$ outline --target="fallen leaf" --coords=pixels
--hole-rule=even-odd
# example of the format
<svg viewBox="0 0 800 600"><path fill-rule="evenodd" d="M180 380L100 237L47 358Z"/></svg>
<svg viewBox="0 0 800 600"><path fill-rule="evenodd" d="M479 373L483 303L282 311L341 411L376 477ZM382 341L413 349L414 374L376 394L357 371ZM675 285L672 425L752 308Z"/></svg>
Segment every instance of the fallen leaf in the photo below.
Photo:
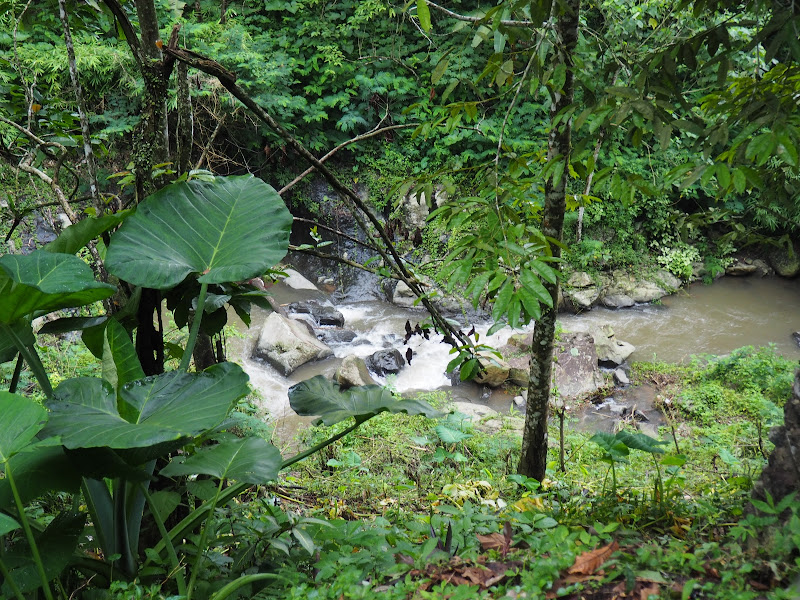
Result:
<svg viewBox="0 0 800 600"><path fill-rule="evenodd" d="M611 544L591 551L585 552L576 557L575 562L568 570L568 574L581 575L589 575L598 570L619 547L618 542L614 541Z"/></svg>
<svg viewBox="0 0 800 600"><path fill-rule="evenodd" d="M654 583L650 586L640 589L640 600L649 600L651 595L655 596L657 597L660 593L660 589L659 585Z"/></svg>
<svg viewBox="0 0 800 600"><path fill-rule="evenodd" d="M484 551L493 550L504 550L506 540L503 534L498 532L486 535L476 535Z"/></svg>

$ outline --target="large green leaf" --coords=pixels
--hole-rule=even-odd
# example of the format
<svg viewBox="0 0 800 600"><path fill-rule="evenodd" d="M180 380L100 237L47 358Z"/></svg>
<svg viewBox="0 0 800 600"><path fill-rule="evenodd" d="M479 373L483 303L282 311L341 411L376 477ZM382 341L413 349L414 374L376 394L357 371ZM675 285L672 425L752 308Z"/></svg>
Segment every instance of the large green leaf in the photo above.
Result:
<svg viewBox="0 0 800 600"><path fill-rule="evenodd" d="M66 228L55 240L44 246L43 250L53 253L75 254L92 240L120 223L134 211L129 209L110 215L105 215L98 218L88 217Z"/></svg>
<svg viewBox="0 0 800 600"><path fill-rule="evenodd" d="M26 255L8 254L0 257L0 322L9 324L24 316L29 315L36 311L50 312L58 309L85 305L111 296L115 290L113 286L95 281L90 267L76 256L64 254L55 254L38 250Z"/></svg>
<svg viewBox="0 0 800 600"><path fill-rule="evenodd" d="M25 452L17 454L7 463L6 468L10 469L14 475L17 489L24 505L48 491L63 491L75 493L79 490L81 478L79 473L73 468L73 463L66 455L61 445L38 444L33 447L29 446L25 448ZM0 478L0 509L8 509L14 506L14 500L11 488L6 478Z"/></svg>
<svg viewBox="0 0 800 600"><path fill-rule="evenodd" d="M144 378L145 374L140 363L134 346L126 330L116 320L110 319L104 328L102 363L103 378L110 383L115 390L127 383Z"/></svg>
<svg viewBox="0 0 800 600"><path fill-rule="evenodd" d="M45 530L38 535L37 544L47 579L51 580L59 575L68 565L84 528L86 518L86 514L81 512L63 512L56 516L50 523ZM11 567L10 575L22 593L33 591L41 586L41 579L27 545L21 543L4 557L4 561ZM10 586L5 582L2 589L4 599L12 597Z"/></svg>
<svg viewBox="0 0 800 600"><path fill-rule="evenodd" d="M8 533L17 529L21 528L21 526L16 520L9 516L2 513L0 513L0 536L6 535Z"/></svg>
<svg viewBox="0 0 800 600"><path fill-rule="evenodd" d="M183 456L176 458L159 473L163 475L173 476L184 475L208 475L221 479L232 479L241 483L264 484L277 478L282 462L281 453L272 445L261 438L250 437L242 439L228 440L216 445L202 448L195 454L183 460Z"/></svg>
<svg viewBox="0 0 800 600"><path fill-rule="evenodd" d="M303 416L319 416L316 424L332 425L352 416L358 422L362 422L381 412L387 411L393 413L404 412L411 415L422 414L432 418L440 417L444 415L423 401L410 399L397 400L388 389L375 385L360 386L342 390L337 382L329 380L320 374L291 387L289 391L290 405L297 414Z"/></svg>
<svg viewBox="0 0 800 600"><path fill-rule="evenodd" d="M201 373L172 372L131 382L120 387L118 399L111 384L100 379L78 378L65 381L55 391L54 400L48 403L51 413L45 432L49 435L60 435L64 446L69 449L103 447L118 449L147 448L166 449L181 441L210 429L222 422L235 402L248 392L247 376L237 364L223 363L214 366Z"/></svg>
<svg viewBox="0 0 800 600"><path fill-rule="evenodd" d="M11 336L2 335L0 338L0 363L6 362L12 360L16 357L18 350ZM30 323L26 320L20 320L11 325L12 328L20 338L25 345L32 346L35 342L35 338L32 331Z"/></svg>
<svg viewBox="0 0 800 600"><path fill-rule="evenodd" d="M36 434L41 430L47 420L47 412L42 406L27 398L7 392L0 391L0 414L3 418L0 422L0 463L4 464L31 442Z"/></svg>
<svg viewBox="0 0 800 600"><path fill-rule="evenodd" d="M124 280L139 286L160 289L168 289L178 284L191 274L198 275L201 283L220 283L245 280L262 274L284 257L287 250L292 218L280 197L272 187L251 176L217 177L213 182L193 181L177 183L163 188L142 202L134 215L128 218L112 239L105 263L109 271Z"/></svg>

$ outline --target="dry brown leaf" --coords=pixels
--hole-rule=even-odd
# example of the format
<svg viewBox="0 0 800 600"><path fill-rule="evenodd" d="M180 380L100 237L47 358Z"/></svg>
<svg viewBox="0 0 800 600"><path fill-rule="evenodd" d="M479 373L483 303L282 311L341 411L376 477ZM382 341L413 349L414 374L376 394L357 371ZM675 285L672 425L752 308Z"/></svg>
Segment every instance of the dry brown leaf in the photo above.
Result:
<svg viewBox="0 0 800 600"><path fill-rule="evenodd" d="M486 535L476 535L484 551L493 550L503 550L506 542L504 534L498 532Z"/></svg>
<svg viewBox="0 0 800 600"><path fill-rule="evenodd" d="M658 584L654 583L653 584L640 590L640 600L649 600L651 595L658 596L660 592L660 588Z"/></svg>
<svg viewBox="0 0 800 600"><path fill-rule="evenodd" d="M580 554L576 559L572 567L568 568L568 573L576 575L589 575L598 570L619 547L618 542L614 541L612 543L600 548Z"/></svg>

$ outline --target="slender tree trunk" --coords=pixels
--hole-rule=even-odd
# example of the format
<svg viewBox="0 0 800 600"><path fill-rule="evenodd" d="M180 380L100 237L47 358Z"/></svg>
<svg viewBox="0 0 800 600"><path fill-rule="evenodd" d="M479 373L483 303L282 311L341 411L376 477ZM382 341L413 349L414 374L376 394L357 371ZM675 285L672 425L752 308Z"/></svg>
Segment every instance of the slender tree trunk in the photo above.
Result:
<svg viewBox="0 0 800 600"><path fill-rule="evenodd" d="M170 69L166 69L162 54L159 28L153 0L136 0L135 4L140 27L141 47L141 59L139 65L145 88L143 99L142 116L134 137L133 158L136 174L137 202L154 192L166 182L152 182L152 170L155 165L167 162L168 152L168 139L166 106Z"/></svg>
<svg viewBox="0 0 800 600"><path fill-rule="evenodd" d="M552 365L559 285L558 279L555 284L544 283L553 300L554 307L544 311L534 330L531 354L526 417L521 456L518 468L519 473L541 481L545 478L547 459L547 433L549 402L551 387ZM553 105L551 109L551 120L573 102L574 88L573 55L577 42L579 22L580 0L560 0L554 3L557 19L555 27L557 37L556 64L566 64L567 70L563 90L553 92ZM565 185L567 168L557 185L550 178L545 184L545 199L542 230L545 235L559 241L563 241L563 225L566 208ZM571 121L567 121L552 129L548 144L548 161L561 160L569 162L571 151ZM553 245L553 256L560 256L560 246Z"/></svg>
<svg viewBox="0 0 800 600"><path fill-rule="evenodd" d="M66 0L59 0L59 14L62 22L68 58L70 76L75 91L76 101L84 146L84 152L89 180L90 192L97 216L101 215L104 208L99 192L96 167L91 141L91 137L88 117L83 98L82 87L80 83L77 67L74 46L66 9Z"/></svg>
<svg viewBox="0 0 800 600"><path fill-rule="evenodd" d="M179 62L176 69L177 85L177 99L178 121L176 129L176 153L177 173L182 174L188 172L190 168L191 153L193 141L193 113L189 88L188 67L187 63Z"/></svg>

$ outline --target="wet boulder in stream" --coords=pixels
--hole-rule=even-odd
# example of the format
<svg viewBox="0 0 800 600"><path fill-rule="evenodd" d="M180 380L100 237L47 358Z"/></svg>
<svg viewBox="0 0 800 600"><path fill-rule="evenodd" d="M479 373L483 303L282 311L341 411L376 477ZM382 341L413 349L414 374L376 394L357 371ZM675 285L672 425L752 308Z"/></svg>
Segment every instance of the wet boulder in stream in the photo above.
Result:
<svg viewBox="0 0 800 600"><path fill-rule="evenodd" d="M314 322L320 326L331 326L342 327L344 324L344 318L342 314L332 306L321 304L315 301L300 301L289 304L288 309L289 312L299 314L306 314L310 315Z"/></svg>
<svg viewBox="0 0 800 600"><path fill-rule="evenodd" d="M384 376L388 374L397 374L405 366L406 361L398 350L395 349L379 350L366 359L366 364L370 370L374 372L380 376Z"/></svg>
<svg viewBox="0 0 800 600"><path fill-rule="evenodd" d="M300 366L310 361L324 359L333 354L330 348L309 332L305 325L293 319L287 318L274 312L269 315L265 321L254 352L257 357L265 360L285 376L289 375Z"/></svg>
<svg viewBox="0 0 800 600"><path fill-rule="evenodd" d="M370 374L364 360L355 356L351 355L344 358L340 366L336 371L335 378L342 388L346 388L367 385L375 385L376 383Z"/></svg>

